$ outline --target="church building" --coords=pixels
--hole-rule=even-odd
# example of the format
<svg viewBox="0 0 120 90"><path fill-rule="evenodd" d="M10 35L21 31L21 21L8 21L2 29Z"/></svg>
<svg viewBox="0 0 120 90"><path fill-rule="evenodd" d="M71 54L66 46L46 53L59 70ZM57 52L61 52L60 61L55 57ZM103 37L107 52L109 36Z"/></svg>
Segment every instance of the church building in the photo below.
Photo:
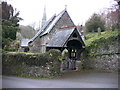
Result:
<svg viewBox="0 0 120 90"><path fill-rule="evenodd" d="M43 15L41 28L33 38L29 40L28 41L26 47L27 45L29 49L27 49L29 53L30 52L35 52L44 53L48 50L52 48L55 49L64 50L65 48L72 47L74 48L74 44L76 48L77 47L81 49L85 47L84 43L81 37L81 34L79 30L77 30L77 28L69 15L66 8L57 15L55 13L47 22L46 19L46 8L44 8L44 12ZM73 50L69 48L70 51L73 52L70 50Z"/></svg>
<svg viewBox="0 0 120 90"><path fill-rule="evenodd" d="M79 31L76 25L75 27L75 25L68 13L66 7L65 9L58 14L59 15L53 15L47 22L46 19L46 13L44 8L44 12L42 20L42 26L41 28L33 38L29 40L23 40L21 43L21 49L24 49L25 52L41 53L45 53L47 51L51 49L58 49L63 53L67 48L68 52L68 59L66 59L64 63L63 61L61 65L62 70L77 70L76 62L80 60L80 56L81 52L85 49L85 45L82 38L82 33L81 35L80 29Z"/></svg>

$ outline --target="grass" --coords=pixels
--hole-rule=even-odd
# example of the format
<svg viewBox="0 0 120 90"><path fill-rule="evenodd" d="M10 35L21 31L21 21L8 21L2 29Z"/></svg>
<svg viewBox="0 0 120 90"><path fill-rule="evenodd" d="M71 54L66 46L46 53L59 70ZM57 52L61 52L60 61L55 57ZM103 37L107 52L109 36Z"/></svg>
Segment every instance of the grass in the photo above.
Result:
<svg viewBox="0 0 120 90"><path fill-rule="evenodd" d="M120 30L113 30L115 31L109 30L105 30L107 31L101 32L101 35L98 35L98 33L90 33L85 36L86 37L85 44L87 47L92 46L90 45L94 44L94 42L101 39L105 39L106 40L110 38L111 37L115 37L120 36Z"/></svg>
<svg viewBox="0 0 120 90"><path fill-rule="evenodd" d="M11 52L7 51L9 52L6 51L7 54L11 54L16 55L17 54L30 55L38 55L42 53L37 53L25 52Z"/></svg>
<svg viewBox="0 0 120 90"><path fill-rule="evenodd" d="M16 77L26 78L33 79L52 79L58 77L56 76L37 76L37 77L25 75L26 74L20 75L15 75L3 74L3 76L7 76Z"/></svg>

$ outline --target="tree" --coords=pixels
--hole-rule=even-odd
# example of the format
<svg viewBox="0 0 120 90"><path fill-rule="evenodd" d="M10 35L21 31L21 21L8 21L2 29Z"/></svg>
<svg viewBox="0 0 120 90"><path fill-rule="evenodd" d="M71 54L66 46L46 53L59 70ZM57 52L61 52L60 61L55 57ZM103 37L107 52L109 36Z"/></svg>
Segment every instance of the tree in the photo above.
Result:
<svg viewBox="0 0 120 90"><path fill-rule="evenodd" d="M88 32L97 32L97 29L100 28L102 32L103 31L105 30L104 24L105 26L105 22L101 17L101 16L97 14L93 14L91 18L85 23L85 26Z"/></svg>
<svg viewBox="0 0 120 90"><path fill-rule="evenodd" d="M111 30L112 28L112 30L120 28L120 6L115 3L113 4L108 8L105 9L100 13L103 20L104 18L105 21L105 26L106 30Z"/></svg>
<svg viewBox="0 0 120 90"><path fill-rule="evenodd" d="M3 49L6 45L10 44L8 42L16 39L16 33L19 29L19 25L18 22L23 19L17 16L19 16L19 12L18 12L14 14L14 10L12 6L13 5L8 5L6 1L5 3L4 1L1 3L2 7L2 18L0 18L0 19L2 22L2 39L3 37L2 42L2 47Z"/></svg>
<svg viewBox="0 0 120 90"><path fill-rule="evenodd" d="M120 26L119 27L120 14L119 16L120 13L118 5L113 5L111 9L107 12L106 17L106 25L107 29L114 29L112 30L119 28Z"/></svg>
<svg viewBox="0 0 120 90"><path fill-rule="evenodd" d="M14 10L12 6L13 5L8 5L7 2L2 2L2 19L5 20L9 20L10 21L17 26L20 25L17 23L21 20L24 20L22 18L18 17L19 15L19 10L17 13L16 12L14 16L13 13L14 15ZM15 10L16 10L16 9L15 8Z"/></svg>
<svg viewBox="0 0 120 90"><path fill-rule="evenodd" d="M26 38L26 39L31 39L36 34L37 31L33 27L29 25L28 26L23 26L23 25L21 25L19 26L20 30L18 31L18 33L17 33L17 39L20 40ZM20 35L21 34L21 35ZM20 37L21 36L21 37Z"/></svg>
<svg viewBox="0 0 120 90"><path fill-rule="evenodd" d="M13 14L14 10L12 6L7 4L8 3L3 1L2 4L2 19L9 20L10 20L11 16L13 16Z"/></svg>

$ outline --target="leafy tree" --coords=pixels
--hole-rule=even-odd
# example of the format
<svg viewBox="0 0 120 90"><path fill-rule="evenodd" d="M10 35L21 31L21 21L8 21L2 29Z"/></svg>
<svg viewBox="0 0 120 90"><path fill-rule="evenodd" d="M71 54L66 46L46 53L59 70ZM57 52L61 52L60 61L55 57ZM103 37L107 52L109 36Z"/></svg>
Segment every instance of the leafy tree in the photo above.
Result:
<svg viewBox="0 0 120 90"><path fill-rule="evenodd" d="M14 40L16 39L16 31L19 30L19 27L18 27L10 21L6 20L2 20L2 37L7 39L8 38Z"/></svg>
<svg viewBox="0 0 120 90"><path fill-rule="evenodd" d="M2 22L2 39L3 37L2 42L2 48L7 47L5 46L9 45L9 42L16 39L16 33L19 29L19 25L18 22L23 19L17 16L19 16L19 12L18 12L14 14L14 10L12 6L13 5L8 5L7 2L5 2L3 1L0 6L2 6L2 18L0 18L0 19Z"/></svg>
<svg viewBox="0 0 120 90"><path fill-rule="evenodd" d="M18 33L21 34L22 37L27 39L31 39L36 33L37 31L32 27L30 25L26 26L20 25L19 27L20 29ZM17 37L19 40L18 36Z"/></svg>
<svg viewBox="0 0 120 90"><path fill-rule="evenodd" d="M102 32L103 31L105 30L104 24L105 26L105 22L106 21L102 20L101 16L97 14L93 14L91 18L85 23L86 28L88 32L97 32L97 30L100 26Z"/></svg>

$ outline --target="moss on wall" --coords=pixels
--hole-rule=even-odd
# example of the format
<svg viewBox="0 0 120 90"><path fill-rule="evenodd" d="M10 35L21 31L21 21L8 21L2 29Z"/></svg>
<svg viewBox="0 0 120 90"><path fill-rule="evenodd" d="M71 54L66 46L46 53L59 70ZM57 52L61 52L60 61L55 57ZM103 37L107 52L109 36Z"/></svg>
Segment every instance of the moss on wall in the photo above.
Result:
<svg viewBox="0 0 120 90"><path fill-rule="evenodd" d="M117 71L118 69L118 60L120 57L119 47L120 35L120 31L118 30L114 31L108 30L109 31L102 32L101 36L97 36L99 35L96 33L92 33L91 35L91 33L86 36L87 38L86 42L85 40L86 48L84 52L83 52L81 56L82 66L83 69L91 69L102 70L113 71Z"/></svg>
<svg viewBox="0 0 120 90"><path fill-rule="evenodd" d="M24 52L19 53L13 52L3 53L3 74L12 75L25 76L40 77L55 76L60 74L60 64L61 62L59 61L60 55L60 51L58 50L53 49L55 50L51 50L48 52L43 54L35 53L22 53Z"/></svg>

